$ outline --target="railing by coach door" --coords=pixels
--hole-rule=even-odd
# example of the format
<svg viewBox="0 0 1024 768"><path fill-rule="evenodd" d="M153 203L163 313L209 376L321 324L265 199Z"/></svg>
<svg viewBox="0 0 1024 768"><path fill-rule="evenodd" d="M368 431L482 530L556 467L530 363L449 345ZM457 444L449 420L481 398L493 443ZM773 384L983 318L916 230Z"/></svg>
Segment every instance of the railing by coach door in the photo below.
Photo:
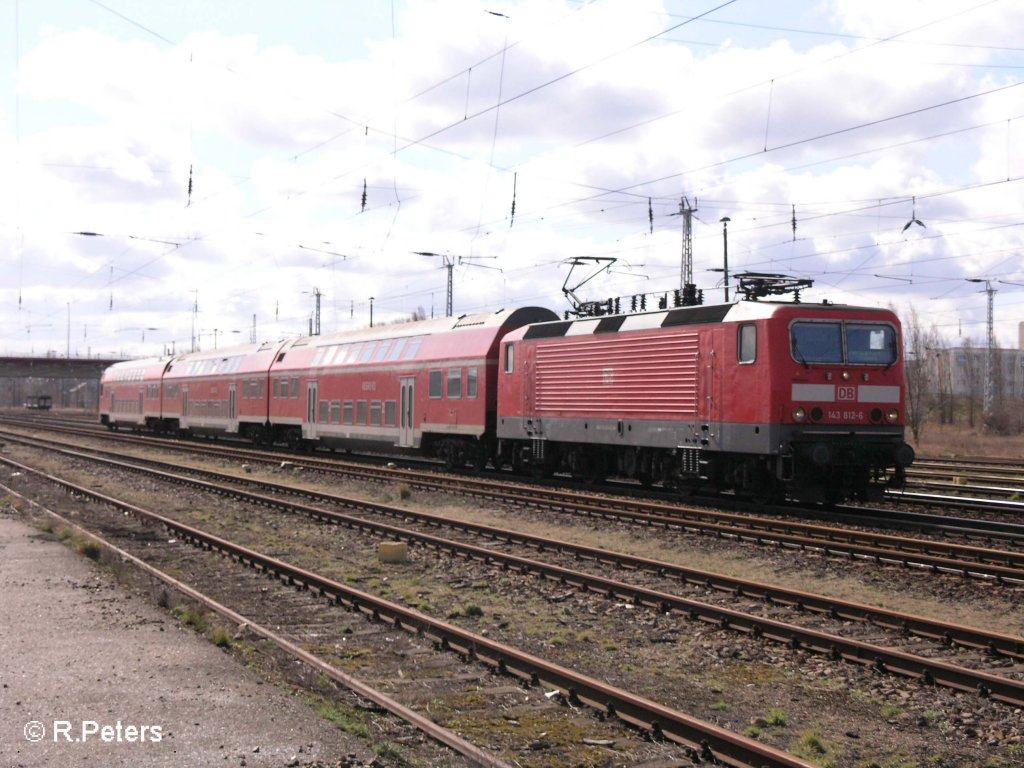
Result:
<svg viewBox="0 0 1024 768"><path fill-rule="evenodd" d="M399 445L403 447L413 447L415 440L414 415L415 407L415 377L405 377L400 379L400 413L399 424L400 428L399 439Z"/></svg>
<svg viewBox="0 0 1024 768"><path fill-rule="evenodd" d="M237 385L232 383L229 387L228 413L228 417L233 423L237 418Z"/></svg>
<svg viewBox="0 0 1024 768"><path fill-rule="evenodd" d="M306 421L308 429L306 436L310 439L315 439L317 436L317 429L318 385L317 381L307 381L307 417Z"/></svg>

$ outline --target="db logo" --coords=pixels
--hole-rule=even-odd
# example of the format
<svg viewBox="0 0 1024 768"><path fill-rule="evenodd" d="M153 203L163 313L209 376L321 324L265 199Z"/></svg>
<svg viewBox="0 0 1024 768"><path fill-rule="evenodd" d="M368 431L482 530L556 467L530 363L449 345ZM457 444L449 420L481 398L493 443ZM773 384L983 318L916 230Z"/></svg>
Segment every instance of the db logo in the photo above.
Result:
<svg viewBox="0 0 1024 768"><path fill-rule="evenodd" d="M839 386L837 389L837 396L839 401L852 401L856 400L856 386Z"/></svg>

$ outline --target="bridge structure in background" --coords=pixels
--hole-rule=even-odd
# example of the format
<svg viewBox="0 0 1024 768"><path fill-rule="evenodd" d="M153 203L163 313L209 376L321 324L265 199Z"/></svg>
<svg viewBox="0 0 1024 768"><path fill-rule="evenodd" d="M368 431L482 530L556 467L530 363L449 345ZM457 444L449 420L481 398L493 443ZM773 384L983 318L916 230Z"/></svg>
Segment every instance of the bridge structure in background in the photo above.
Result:
<svg viewBox="0 0 1024 768"><path fill-rule="evenodd" d="M101 374L105 368L121 359L41 357L0 357L0 408L22 408L32 398L51 396L53 408L71 408L98 411Z"/></svg>

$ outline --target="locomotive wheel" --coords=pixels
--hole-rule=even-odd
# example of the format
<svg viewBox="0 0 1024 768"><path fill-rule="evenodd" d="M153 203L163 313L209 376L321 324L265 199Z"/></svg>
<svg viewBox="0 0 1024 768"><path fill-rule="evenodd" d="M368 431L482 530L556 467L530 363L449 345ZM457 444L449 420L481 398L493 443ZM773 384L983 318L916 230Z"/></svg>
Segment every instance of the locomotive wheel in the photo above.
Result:
<svg viewBox="0 0 1024 768"><path fill-rule="evenodd" d="M571 454L570 459L573 477L581 482L588 484L594 484L602 482L605 477L602 458L598 453L584 449L579 449Z"/></svg>

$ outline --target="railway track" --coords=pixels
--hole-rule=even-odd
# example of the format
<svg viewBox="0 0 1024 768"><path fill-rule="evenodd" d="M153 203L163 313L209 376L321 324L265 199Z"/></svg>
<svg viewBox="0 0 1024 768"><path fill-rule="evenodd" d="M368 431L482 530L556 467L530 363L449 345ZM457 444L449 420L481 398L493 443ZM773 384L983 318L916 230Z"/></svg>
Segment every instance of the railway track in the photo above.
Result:
<svg viewBox="0 0 1024 768"><path fill-rule="evenodd" d="M395 539L408 541L455 554L589 590L665 612L676 611L697 620L797 648L804 648L839 660L876 665L877 669L960 690L974 691L1010 704L1024 705L1024 683L879 646L736 611L530 559L499 553L492 549L443 539L437 536L286 500L285 496L304 496L315 502L406 521L412 520L429 529L448 528L495 541L519 544L541 552L549 551L633 571L640 569L663 577L708 586L799 610L811 610L836 620L856 620L904 634L936 641L939 645L969 647L1015 661L1024 660L1024 639L845 602L817 595L781 589L772 585L732 579L656 561L487 526L456 521L403 508L243 478L209 470L190 470L190 474L202 474L204 481L188 477L160 462L146 462L150 466L63 450L62 454L102 461L119 470L141 472L175 484L187 484L210 493L227 494L246 502ZM240 489L241 484L257 487L258 493Z"/></svg>
<svg viewBox="0 0 1024 768"><path fill-rule="evenodd" d="M474 477L421 472L307 456L290 455L284 461L293 466L360 480L401 483L420 489L471 496L576 515L657 528L672 529L790 549L809 550L842 557L1016 583L1024 582L1024 552L966 545L793 521L780 516L768 517L614 496L521 485ZM183 445L124 435L119 441L249 462L281 464L281 454L191 443ZM971 520L958 527L954 519L918 518L915 528L975 533L987 524ZM1000 523L1001 535L1024 539L1024 526ZM851 522L870 522L866 512L857 510ZM888 513L873 512L874 521ZM19 439L18 434L6 433L9 440ZM779 516L789 508L779 508Z"/></svg>
<svg viewBox="0 0 1024 768"><path fill-rule="evenodd" d="M908 487L901 491L888 491L885 496L889 502L903 507L912 506L966 511L1001 516L1002 519L981 521L976 519L969 524L953 521L933 523L925 516L916 519L914 513L888 507L885 515L879 511L864 511L864 507L845 505L838 507L838 512L815 513L813 506L793 505L783 508L781 513L795 513L822 518L834 518L838 515L859 516L866 525L884 519L893 521L887 525L914 530L944 530L952 532L959 528L962 534L974 537L1021 538L1024 530L1024 466L1017 460L988 458L957 460L918 457L908 472ZM69 434L108 434L115 440L145 440L149 438L111 433L95 424L76 419L61 419L53 414L29 416L5 414L2 421L38 428L67 430ZM436 468L436 463L402 456L402 464L420 464L428 468ZM612 484L605 489L634 496L633 486ZM255 461L267 451L252 451L251 456ZM674 494L665 494L661 497L671 504ZM755 506L739 501L735 506L742 508ZM227 450L230 441L217 443ZM245 452L246 448L231 447L232 450ZM191 447L203 443L187 442ZM715 503L734 503L718 499ZM857 522L852 516L849 522Z"/></svg>
<svg viewBox="0 0 1024 768"><path fill-rule="evenodd" d="M610 553L495 529L467 528L463 524L440 520L403 509L363 512L351 525L362 531L376 530L373 535L400 538L414 535L409 528L421 528L428 538L405 538L417 548L445 548L469 562L477 562L492 570L500 561L488 540L533 551L556 562L535 564L535 559L513 554L499 566L510 571L536 574L553 583L661 612L666 610L718 632L725 628L757 645L771 642L796 654L813 653L831 664L834 656L852 666L862 666L945 686L947 679L934 680L934 676L906 667L897 655L887 658L865 656L865 645L845 656L834 643L824 647L813 633L828 634L816 624L846 625L855 620L866 629L850 648L855 648L865 634L880 633L880 641L865 644L891 649L909 641L912 646L920 639L929 643L927 654L952 654L954 648L966 652L969 664L994 660L1010 670L1019 664L1019 639L1002 640L984 632L975 637L950 635L939 621L920 626L882 610L857 617L863 606L833 602L817 602L817 596L719 576L641 558L616 559ZM721 606L695 605L670 589L607 580L607 569L614 566L626 573L648 573L652 584L662 582L693 587L699 591L723 593L732 609L720 611ZM736 602L761 602L776 621L779 611L811 617L811 631L801 637L782 635L770 620L757 630L748 617L736 613ZM429 537L441 526L459 529L478 544L432 542ZM605 580L592 581L581 580L565 561L592 563ZM402 528L368 528L365 516L388 515L402 520ZM991 695L992 691L976 677L973 682L952 684L952 689ZM329 498L318 499L312 513L322 520L323 505L339 503ZM207 481L221 486L225 484L215 474ZM273 494L294 494L295 489L283 488ZM234 477L233 482L244 481L251 484L252 478ZM257 503L279 505L280 498ZM1003 701L1001 690L992 700Z"/></svg>
<svg viewBox="0 0 1024 768"><path fill-rule="evenodd" d="M810 768L811 763L618 687L412 609L378 597L296 565L155 512L51 475L46 478L80 499L88 499L168 531L175 539L205 552L213 552L310 595L360 615L374 623L402 631L448 654L542 692L541 699L559 698L571 709L585 705L600 715L601 722L622 722L649 734L650 738L680 744L679 758L739 767L774 766L781 768ZM426 721L416 726L435 729L429 734L450 744L459 742L461 737L440 733ZM502 761L491 756L476 757L483 765L502 765ZM24 473L33 474L33 468L5 461ZM245 621L245 617L236 613L231 618ZM203 598L204 604L214 605L213 599ZM480 748L467 743L470 753ZM123 524L113 515L115 525Z"/></svg>

